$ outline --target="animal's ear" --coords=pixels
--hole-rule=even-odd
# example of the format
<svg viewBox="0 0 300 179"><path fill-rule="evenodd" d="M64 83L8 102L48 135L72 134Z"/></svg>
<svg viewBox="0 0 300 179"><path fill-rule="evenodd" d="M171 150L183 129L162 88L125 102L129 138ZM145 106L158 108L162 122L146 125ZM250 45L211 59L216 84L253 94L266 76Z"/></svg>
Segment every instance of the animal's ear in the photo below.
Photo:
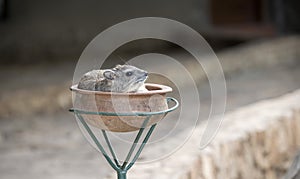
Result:
<svg viewBox="0 0 300 179"><path fill-rule="evenodd" d="M111 70L107 70L105 71L104 71L103 75L106 79L110 80L114 80L116 76L115 72Z"/></svg>

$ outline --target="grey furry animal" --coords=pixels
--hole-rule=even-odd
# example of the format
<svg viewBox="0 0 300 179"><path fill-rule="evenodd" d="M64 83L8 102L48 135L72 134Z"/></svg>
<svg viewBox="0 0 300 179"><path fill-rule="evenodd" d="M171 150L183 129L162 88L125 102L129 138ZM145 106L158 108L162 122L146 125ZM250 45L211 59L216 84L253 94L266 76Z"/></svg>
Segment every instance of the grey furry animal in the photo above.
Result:
<svg viewBox="0 0 300 179"><path fill-rule="evenodd" d="M148 76L147 72L136 67L129 65L117 65L116 67L111 69L93 70L84 74L84 75L80 80L78 84L78 88L80 89L97 91L112 92L126 93L127 92L137 92L140 87L144 85L144 81L146 80Z"/></svg>

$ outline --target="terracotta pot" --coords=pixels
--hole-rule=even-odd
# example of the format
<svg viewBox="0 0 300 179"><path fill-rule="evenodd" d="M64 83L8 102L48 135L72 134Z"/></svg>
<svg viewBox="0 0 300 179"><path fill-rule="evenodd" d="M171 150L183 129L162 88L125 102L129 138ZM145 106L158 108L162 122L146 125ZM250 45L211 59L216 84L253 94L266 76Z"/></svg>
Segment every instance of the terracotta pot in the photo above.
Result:
<svg viewBox="0 0 300 179"><path fill-rule="evenodd" d="M145 86L148 91L139 92L135 93L113 93L109 92L93 91L78 89L76 84L71 87L71 89L73 92L73 100L74 108L85 111L96 112L121 113L148 112L154 112L163 111L169 108L168 107L166 99L166 93L171 92L172 88L163 85L146 83ZM87 123L93 126L98 128L115 132L126 132L138 130L140 129L144 121L148 117L144 116L110 116L87 114L81 114ZM147 127L161 120L164 116L164 114L160 114L158 115L152 115L147 125Z"/></svg>

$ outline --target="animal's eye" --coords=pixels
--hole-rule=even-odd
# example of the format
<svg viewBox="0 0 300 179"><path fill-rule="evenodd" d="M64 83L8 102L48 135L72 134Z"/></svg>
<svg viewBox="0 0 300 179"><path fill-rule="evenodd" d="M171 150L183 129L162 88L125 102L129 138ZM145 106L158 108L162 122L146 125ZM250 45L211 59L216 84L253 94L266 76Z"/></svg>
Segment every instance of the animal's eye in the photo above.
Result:
<svg viewBox="0 0 300 179"><path fill-rule="evenodd" d="M130 71L131 72L127 72L126 75L127 76L131 76L133 73Z"/></svg>

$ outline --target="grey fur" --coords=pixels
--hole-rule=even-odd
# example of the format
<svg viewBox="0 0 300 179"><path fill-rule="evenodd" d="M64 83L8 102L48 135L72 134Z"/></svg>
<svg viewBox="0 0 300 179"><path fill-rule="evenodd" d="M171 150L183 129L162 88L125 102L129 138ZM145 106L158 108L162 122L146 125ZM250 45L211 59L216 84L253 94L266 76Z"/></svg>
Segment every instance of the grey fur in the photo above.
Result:
<svg viewBox="0 0 300 179"><path fill-rule="evenodd" d="M143 87L144 82L147 78L148 74L147 72L136 67L129 65L117 65L116 67L112 69L94 70L91 71L86 73L80 80L78 86L79 89L98 91L113 92L118 92L122 93L131 92L136 92L142 85Z"/></svg>

